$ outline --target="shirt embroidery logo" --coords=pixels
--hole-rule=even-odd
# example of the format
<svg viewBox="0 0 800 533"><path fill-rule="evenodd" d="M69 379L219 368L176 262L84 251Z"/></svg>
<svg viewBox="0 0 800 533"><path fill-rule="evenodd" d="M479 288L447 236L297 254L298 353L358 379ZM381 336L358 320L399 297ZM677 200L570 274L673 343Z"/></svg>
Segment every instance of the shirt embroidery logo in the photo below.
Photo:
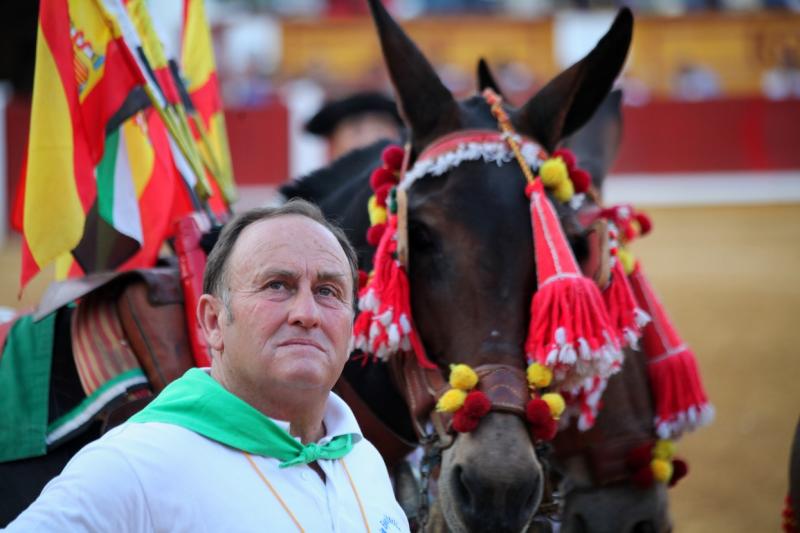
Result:
<svg viewBox="0 0 800 533"><path fill-rule="evenodd" d="M399 525L395 519L388 515L384 515L384 517L379 521L380 529L380 533L389 533L393 531L402 531Z"/></svg>

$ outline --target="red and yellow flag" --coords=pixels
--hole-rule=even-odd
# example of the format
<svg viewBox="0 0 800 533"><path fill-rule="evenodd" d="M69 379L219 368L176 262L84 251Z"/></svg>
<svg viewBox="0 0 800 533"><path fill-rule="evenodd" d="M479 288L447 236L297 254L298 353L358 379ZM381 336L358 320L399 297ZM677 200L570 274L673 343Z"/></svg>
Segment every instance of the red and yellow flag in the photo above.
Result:
<svg viewBox="0 0 800 533"><path fill-rule="evenodd" d="M23 287L43 267L55 261L57 278L101 270L151 266L164 239L170 229L179 183L164 124L151 107L142 87L146 81L129 48L97 3L85 0L41 0L30 133L26 168L14 218L21 222L24 239L21 283Z"/></svg>
<svg viewBox="0 0 800 533"><path fill-rule="evenodd" d="M218 175L216 180L226 201L230 204L236 199L236 195L222 103L218 83L210 30L204 8L204 0L184 0L180 64L183 74L187 80L187 89L194 108L199 116L202 128L192 127L195 138L201 141L200 145L206 152L206 157L215 164Z"/></svg>

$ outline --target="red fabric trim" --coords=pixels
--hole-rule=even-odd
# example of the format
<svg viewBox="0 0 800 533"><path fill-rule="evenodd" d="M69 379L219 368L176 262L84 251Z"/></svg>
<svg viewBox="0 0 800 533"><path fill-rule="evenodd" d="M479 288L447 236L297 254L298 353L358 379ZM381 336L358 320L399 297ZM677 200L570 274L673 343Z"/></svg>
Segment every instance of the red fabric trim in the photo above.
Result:
<svg viewBox="0 0 800 533"><path fill-rule="evenodd" d="M472 142L482 143L493 142L505 142L505 138L503 133L493 130L470 129L456 132L441 137L436 140L420 154L417 161L432 159L443 154L457 149L459 145ZM539 146L535 141L523 136L521 144L532 144ZM541 148L542 158L547 154Z"/></svg>

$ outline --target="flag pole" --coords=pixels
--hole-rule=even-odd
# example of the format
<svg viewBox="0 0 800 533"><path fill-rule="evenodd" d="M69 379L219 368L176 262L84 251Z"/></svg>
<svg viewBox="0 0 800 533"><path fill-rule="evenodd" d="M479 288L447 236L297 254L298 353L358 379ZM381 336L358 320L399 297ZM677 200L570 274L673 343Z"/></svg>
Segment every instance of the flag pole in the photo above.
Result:
<svg viewBox="0 0 800 533"><path fill-rule="evenodd" d="M119 35L128 51L129 59L144 81L143 87L146 95L164 123L174 142L196 180L194 187L184 180L195 205L199 204L213 225L220 223L207 202L211 194L211 189L204 172L203 164L195 144L183 135L178 118L174 116L175 110L168 107L163 90L155 80L154 72L141 46L132 46L131 39L136 44L139 40L135 29L129 20L124 6L117 0L95 0L95 4L104 16L105 21L115 35ZM179 168L182 174L186 171ZM114 13L120 15L115 18Z"/></svg>

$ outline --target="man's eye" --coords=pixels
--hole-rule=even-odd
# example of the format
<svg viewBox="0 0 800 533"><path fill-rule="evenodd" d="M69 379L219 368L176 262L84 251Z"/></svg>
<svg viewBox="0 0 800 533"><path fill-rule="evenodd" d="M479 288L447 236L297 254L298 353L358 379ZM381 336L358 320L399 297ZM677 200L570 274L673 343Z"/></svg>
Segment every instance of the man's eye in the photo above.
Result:
<svg viewBox="0 0 800 533"><path fill-rule="evenodd" d="M282 281L281 281L276 280L268 282L265 286L265 288L271 290L282 290L286 288L286 283Z"/></svg>
<svg viewBox="0 0 800 533"><path fill-rule="evenodd" d="M328 286L323 286L318 289L318 293L322 296L329 297L336 297L338 296L338 292L335 288Z"/></svg>

